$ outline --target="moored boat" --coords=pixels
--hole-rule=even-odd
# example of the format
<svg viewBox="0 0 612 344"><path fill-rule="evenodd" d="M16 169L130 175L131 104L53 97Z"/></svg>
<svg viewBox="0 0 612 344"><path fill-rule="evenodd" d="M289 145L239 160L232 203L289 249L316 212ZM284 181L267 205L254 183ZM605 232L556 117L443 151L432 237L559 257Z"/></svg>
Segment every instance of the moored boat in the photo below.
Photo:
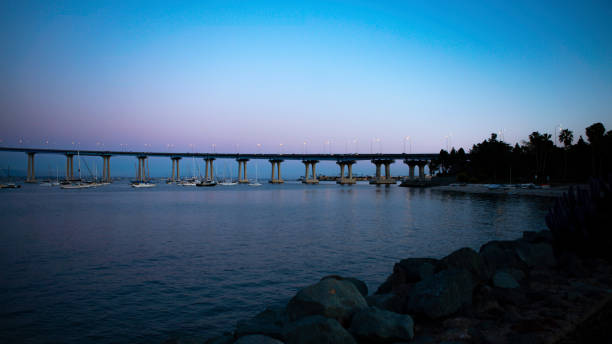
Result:
<svg viewBox="0 0 612 344"><path fill-rule="evenodd" d="M216 186L217 184L217 182L213 180L205 180L196 184L196 186L201 187L207 187Z"/></svg>
<svg viewBox="0 0 612 344"><path fill-rule="evenodd" d="M156 185L156 184L145 182L140 182L138 183L132 183L131 186L135 188L146 188L155 187Z"/></svg>

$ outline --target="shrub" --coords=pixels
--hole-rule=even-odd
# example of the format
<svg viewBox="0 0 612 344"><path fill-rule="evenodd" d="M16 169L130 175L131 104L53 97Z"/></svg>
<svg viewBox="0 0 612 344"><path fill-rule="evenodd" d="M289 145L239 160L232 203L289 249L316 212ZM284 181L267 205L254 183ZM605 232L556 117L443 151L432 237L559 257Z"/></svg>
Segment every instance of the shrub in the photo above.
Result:
<svg viewBox="0 0 612 344"><path fill-rule="evenodd" d="M546 224L552 233L555 250L557 255L563 252L573 252L582 257L596 257L605 259L612 262L612 192L611 188L612 174L607 181L600 179L591 179L589 190L582 190L572 187L562 196L558 198L546 217Z"/></svg>

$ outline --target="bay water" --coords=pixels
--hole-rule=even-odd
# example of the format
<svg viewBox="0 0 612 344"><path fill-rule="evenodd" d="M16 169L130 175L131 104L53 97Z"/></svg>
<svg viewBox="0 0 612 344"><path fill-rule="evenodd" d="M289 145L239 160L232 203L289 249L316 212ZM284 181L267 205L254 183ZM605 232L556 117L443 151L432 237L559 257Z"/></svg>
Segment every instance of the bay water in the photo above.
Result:
<svg viewBox="0 0 612 344"><path fill-rule="evenodd" d="M161 184L149 189L132 189L126 181L92 189L70 190L26 184L21 189L0 191L0 342L48 343L117 342L156 343L171 338L207 338L233 329L237 320L249 318L270 305L283 304L301 288L331 274L356 277L366 282L372 294L392 271L395 262L408 257L442 257L461 247L478 248L487 241L519 238L524 230L545 230L544 217L553 200L545 198L444 193L433 190L365 185L342 186L334 184L304 185L297 183L251 187L245 185L205 188Z"/></svg>

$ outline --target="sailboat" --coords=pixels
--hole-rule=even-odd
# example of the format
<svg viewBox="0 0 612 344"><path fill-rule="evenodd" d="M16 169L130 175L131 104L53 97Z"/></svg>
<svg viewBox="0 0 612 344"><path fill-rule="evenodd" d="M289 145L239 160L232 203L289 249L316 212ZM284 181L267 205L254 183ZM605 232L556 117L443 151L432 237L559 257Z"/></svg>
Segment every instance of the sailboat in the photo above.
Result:
<svg viewBox="0 0 612 344"><path fill-rule="evenodd" d="M52 182L52 186L58 186L60 185L59 176L59 171L56 165L56 181L54 182Z"/></svg>
<svg viewBox="0 0 612 344"><path fill-rule="evenodd" d="M196 162L195 161L195 157L193 157L192 169L193 177L185 180L180 183L179 185L184 186L196 186L201 181L196 178L195 170L195 166Z"/></svg>
<svg viewBox="0 0 612 344"><path fill-rule="evenodd" d="M21 186L21 185L11 182L10 175L10 166L7 166L7 173L8 183L6 184L0 184L0 188L20 188Z"/></svg>
<svg viewBox="0 0 612 344"><path fill-rule="evenodd" d="M225 174L227 167L225 164L224 169L224 177L223 182L219 183L219 185L226 186L233 186L239 184L236 182L232 181L231 176L231 171L230 174L230 178L228 179L225 178Z"/></svg>
<svg viewBox="0 0 612 344"><path fill-rule="evenodd" d="M149 182L150 178L149 177L149 167L148 160L147 158L147 163L145 168L146 170L146 176L144 181L137 181L131 184L132 187L137 188L147 188L154 187L157 185Z"/></svg>
<svg viewBox="0 0 612 344"><path fill-rule="evenodd" d="M258 177L257 162L255 165L255 171L256 173L255 180L249 183L248 185L251 186L261 186L262 184L258 182Z"/></svg>
<svg viewBox="0 0 612 344"><path fill-rule="evenodd" d="M77 153L78 169L79 175L79 179L77 183L71 184L61 185L60 187L63 189L75 189L90 188L95 186L95 184L86 183L82 183L81 178L81 172L80 155L78 150Z"/></svg>
<svg viewBox="0 0 612 344"><path fill-rule="evenodd" d="M38 185L43 186L49 187L53 186L52 181L50 179L46 179L48 180L40 181L42 182ZM50 165L49 168L49 177L51 174Z"/></svg>

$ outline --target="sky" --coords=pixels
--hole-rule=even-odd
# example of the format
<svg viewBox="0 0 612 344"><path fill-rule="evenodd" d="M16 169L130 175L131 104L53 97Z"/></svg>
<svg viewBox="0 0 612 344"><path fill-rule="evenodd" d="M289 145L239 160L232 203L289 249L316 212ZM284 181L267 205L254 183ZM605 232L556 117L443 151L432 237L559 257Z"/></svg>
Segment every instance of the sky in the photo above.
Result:
<svg viewBox="0 0 612 344"><path fill-rule="evenodd" d="M450 146L468 148L495 133L511 144L525 140L533 130L555 134L562 128L572 129L577 139L591 123L600 122L612 130L612 3L580 1L443 1L203 1L183 2L143 1L47 1L0 1L0 146L67 147L171 151L200 151L233 152L315 153L322 152L437 152ZM0 154L0 161L27 160L22 156ZM131 161L124 170L133 170Z"/></svg>

